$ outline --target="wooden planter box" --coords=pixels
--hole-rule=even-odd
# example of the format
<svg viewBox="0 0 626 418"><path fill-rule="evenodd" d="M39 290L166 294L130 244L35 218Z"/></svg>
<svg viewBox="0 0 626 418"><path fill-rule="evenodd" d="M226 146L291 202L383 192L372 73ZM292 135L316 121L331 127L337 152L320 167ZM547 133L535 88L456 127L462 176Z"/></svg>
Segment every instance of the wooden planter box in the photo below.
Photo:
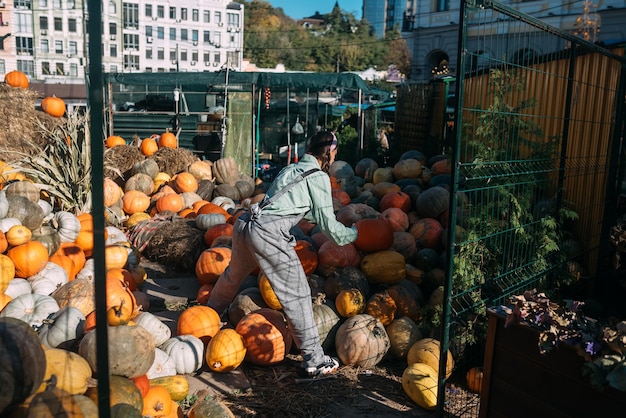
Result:
<svg viewBox="0 0 626 418"><path fill-rule="evenodd" d="M595 417L626 416L626 392L620 392L610 387L600 392L592 387L587 376L582 375L584 360L571 347L561 347L544 355L539 354L537 331L527 326L519 325L504 328L505 316L490 311L484 365L484 374L479 417L499 417L515 418L542 417L558 418L565 417Z"/></svg>

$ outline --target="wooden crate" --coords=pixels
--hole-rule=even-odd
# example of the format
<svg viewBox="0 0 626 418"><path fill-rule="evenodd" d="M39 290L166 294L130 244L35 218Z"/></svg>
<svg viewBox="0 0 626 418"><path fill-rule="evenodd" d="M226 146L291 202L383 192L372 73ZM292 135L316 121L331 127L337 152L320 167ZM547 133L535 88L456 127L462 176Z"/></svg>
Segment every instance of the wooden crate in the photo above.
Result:
<svg viewBox="0 0 626 418"><path fill-rule="evenodd" d="M510 418L547 417L554 418L577 417L586 418L597 417L624 416L626 409L626 393L610 388L600 391L593 388L588 378L582 375L584 360L571 347L563 346L544 355L539 354L537 331L521 324L504 328L505 317L490 311L485 357L483 386L481 395L480 418L506 417Z"/></svg>

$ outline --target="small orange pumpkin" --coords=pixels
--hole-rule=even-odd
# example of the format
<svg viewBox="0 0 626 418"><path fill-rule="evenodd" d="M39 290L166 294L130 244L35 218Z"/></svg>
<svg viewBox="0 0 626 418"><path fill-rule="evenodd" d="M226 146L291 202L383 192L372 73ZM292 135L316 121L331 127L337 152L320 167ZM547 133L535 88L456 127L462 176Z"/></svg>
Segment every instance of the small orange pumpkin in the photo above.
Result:
<svg viewBox="0 0 626 418"><path fill-rule="evenodd" d="M46 266L49 257L47 248L40 242L31 240L23 244L14 247L8 250L7 254L15 266L15 277L28 278L42 270Z"/></svg>
<svg viewBox="0 0 626 418"><path fill-rule="evenodd" d="M143 139L140 145L140 149L141 153L145 156L150 156L154 154L154 153L158 151L158 146L157 142L154 138L150 137L148 138Z"/></svg>
<svg viewBox="0 0 626 418"><path fill-rule="evenodd" d="M126 145L126 141L123 137L114 135L110 135L112 136L108 136L105 142L105 146L108 148L112 148L116 146Z"/></svg>
<svg viewBox="0 0 626 418"><path fill-rule="evenodd" d="M162 386L149 386L148 392L146 394L143 399L143 409L142 414L143 416L158 417L166 416L171 412L172 404L171 396L168 390Z"/></svg>
<svg viewBox="0 0 626 418"><path fill-rule="evenodd" d="M65 113L66 109L64 100L55 96L50 96L43 99L41 103L41 106L44 112L52 116L57 117L62 117Z"/></svg>
<svg viewBox="0 0 626 418"><path fill-rule="evenodd" d="M195 271L197 277L200 284L215 283L220 276L228 266L231 260L232 252L230 248L222 247L214 247L203 251L196 262Z"/></svg>
<svg viewBox="0 0 626 418"><path fill-rule="evenodd" d="M13 70L6 74L5 75L5 83L12 87L16 87L25 89L28 88L29 82L26 74L22 72L17 70Z"/></svg>
<svg viewBox="0 0 626 418"><path fill-rule="evenodd" d="M140 191L134 190L130 190L126 192L122 198L123 205L123 209L126 214L130 215L141 212L145 212L149 208L150 204L150 197L144 193Z"/></svg>
<svg viewBox="0 0 626 418"><path fill-rule="evenodd" d="M176 136L172 133L168 131L162 134L161 135L158 142L158 147L161 148L167 147L170 148L177 148L178 144L178 140Z"/></svg>
<svg viewBox="0 0 626 418"><path fill-rule="evenodd" d="M345 318L357 315L363 313L365 309L365 301L362 292L356 288L352 288L350 289L345 289L340 291L335 300L336 308L340 315Z"/></svg>
<svg viewBox="0 0 626 418"><path fill-rule="evenodd" d="M200 339L206 344L214 336L215 336L222 326L218 313L210 307L198 305L187 308L180 314L177 325L177 335L192 335Z"/></svg>
<svg viewBox="0 0 626 418"><path fill-rule="evenodd" d="M220 236L232 236L233 232L233 228L234 228L232 224L224 223L220 223L222 224L217 224L212 226L205 232L204 237L205 244L210 247L215 239Z"/></svg>
<svg viewBox="0 0 626 418"><path fill-rule="evenodd" d="M158 212L168 211L167 210L178 213L184 208L184 199L179 194L173 193L168 193L159 198L156 202L156 208Z"/></svg>
<svg viewBox="0 0 626 418"><path fill-rule="evenodd" d="M175 175L174 182L174 187L179 193L190 192L196 192L198 188L198 182L194 175L188 172L181 172Z"/></svg>

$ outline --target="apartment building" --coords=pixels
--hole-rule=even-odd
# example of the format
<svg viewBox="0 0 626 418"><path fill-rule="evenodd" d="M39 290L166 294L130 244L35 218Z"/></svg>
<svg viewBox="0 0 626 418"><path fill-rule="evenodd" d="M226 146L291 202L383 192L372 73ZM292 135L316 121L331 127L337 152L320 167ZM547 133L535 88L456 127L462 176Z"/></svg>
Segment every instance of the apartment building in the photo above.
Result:
<svg viewBox="0 0 626 418"><path fill-rule="evenodd" d="M241 70L243 55L243 35L244 5L226 0L141 0L137 1L103 0L101 14L103 55L101 59L104 72L157 72L186 71L191 72L218 71L226 66L237 71ZM15 69L25 72L34 83L59 84L84 83L89 54L87 1L83 0L0 0L0 75Z"/></svg>

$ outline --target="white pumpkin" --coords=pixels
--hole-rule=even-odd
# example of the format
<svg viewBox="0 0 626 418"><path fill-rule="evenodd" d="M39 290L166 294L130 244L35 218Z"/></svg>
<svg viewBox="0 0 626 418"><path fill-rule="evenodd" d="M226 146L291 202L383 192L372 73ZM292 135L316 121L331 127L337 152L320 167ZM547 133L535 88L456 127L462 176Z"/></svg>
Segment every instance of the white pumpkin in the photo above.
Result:
<svg viewBox="0 0 626 418"><path fill-rule="evenodd" d="M159 348L168 354L175 364L177 374L191 374L197 370L202 366L204 359L204 344L200 339L192 335L180 335L169 339L162 344Z"/></svg>
<svg viewBox="0 0 626 418"><path fill-rule="evenodd" d="M171 338L171 328L164 323L155 315L149 312L141 312L133 319L136 323L144 328L151 333L154 339L155 346L159 347L160 346L169 339Z"/></svg>
<svg viewBox="0 0 626 418"><path fill-rule="evenodd" d="M37 203L41 208L43 212L44 218L44 219L48 217L48 216L52 214L53 208L51 204L47 201L43 199L39 199Z"/></svg>
<svg viewBox="0 0 626 418"><path fill-rule="evenodd" d="M92 282L94 281L95 273L94 264L95 262L93 258L88 258L90 259L87 259L83 267L77 274L76 278L79 279L86 279Z"/></svg>
<svg viewBox="0 0 626 418"><path fill-rule="evenodd" d="M30 284L33 293L38 294L50 295L54 291L68 282L68 274L62 267L55 263L49 261L41 271L27 279Z"/></svg>
<svg viewBox="0 0 626 418"><path fill-rule="evenodd" d="M195 219L195 223L197 228L203 230L207 230L215 225L226 223L226 219L224 215L215 213L216 214L201 214L197 215Z"/></svg>
<svg viewBox="0 0 626 418"><path fill-rule="evenodd" d="M154 379L160 377L164 377L176 375L176 366L173 360L169 356L169 355L159 348L155 348L155 359L152 365L146 374L149 379Z"/></svg>
<svg viewBox="0 0 626 418"><path fill-rule="evenodd" d="M65 211L59 211L54 214L53 221L53 225L57 231L60 238L61 242L75 242L76 238L77 238L80 231L81 227L80 221L77 216L72 213Z"/></svg>
<svg viewBox="0 0 626 418"><path fill-rule="evenodd" d="M32 289L30 284L27 279L21 278L15 278L10 281L8 286L4 293L14 299L15 298L23 294L28 294L32 293Z"/></svg>
<svg viewBox="0 0 626 418"><path fill-rule="evenodd" d="M34 327L38 327L42 325L44 320L48 318L51 314L56 313L59 309L59 305L53 297L47 295L33 294L23 294L10 301L0 313L0 317L12 317L23 321Z"/></svg>
<svg viewBox="0 0 626 418"><path fill-rule="evenodd" d="M231 198L224 196L216 196L211 202L219 206L225 210L234 209L236 206L235 202Z"/></svg>
<svg viewBox="0 0 626 418"><path fill-rule="evenodd" d="M6 216L8 212L9 207L9 203L6 197L6 193L3 189L0 192L0 219L4 219Z"/></svg>
<svg viewBox="0 0 626 418"><path fill-rule="evenodd" d="M105 246L121 243L127 242L128 238L124 232L118 228L113 226L107 226L105 228L107 232L107 239L105 242Z"/></svg>
<svg viewBox="0 0 626 418"><path fill-rule="evenodd" d="M44 321L43 325L39 328L38 333L41 340L44 345L51 348L69 348L83 336L84 330L85 315L76 307L66 306L58 311L50 318Z"/></svg>
<svg viewBox="0 0 626 418"><path fill-rule="evenodd" d="M5 233L12 227L17 225L21 225L21 221L19 219L15 218L4 218L0 220L0 230Z"/></svg>

